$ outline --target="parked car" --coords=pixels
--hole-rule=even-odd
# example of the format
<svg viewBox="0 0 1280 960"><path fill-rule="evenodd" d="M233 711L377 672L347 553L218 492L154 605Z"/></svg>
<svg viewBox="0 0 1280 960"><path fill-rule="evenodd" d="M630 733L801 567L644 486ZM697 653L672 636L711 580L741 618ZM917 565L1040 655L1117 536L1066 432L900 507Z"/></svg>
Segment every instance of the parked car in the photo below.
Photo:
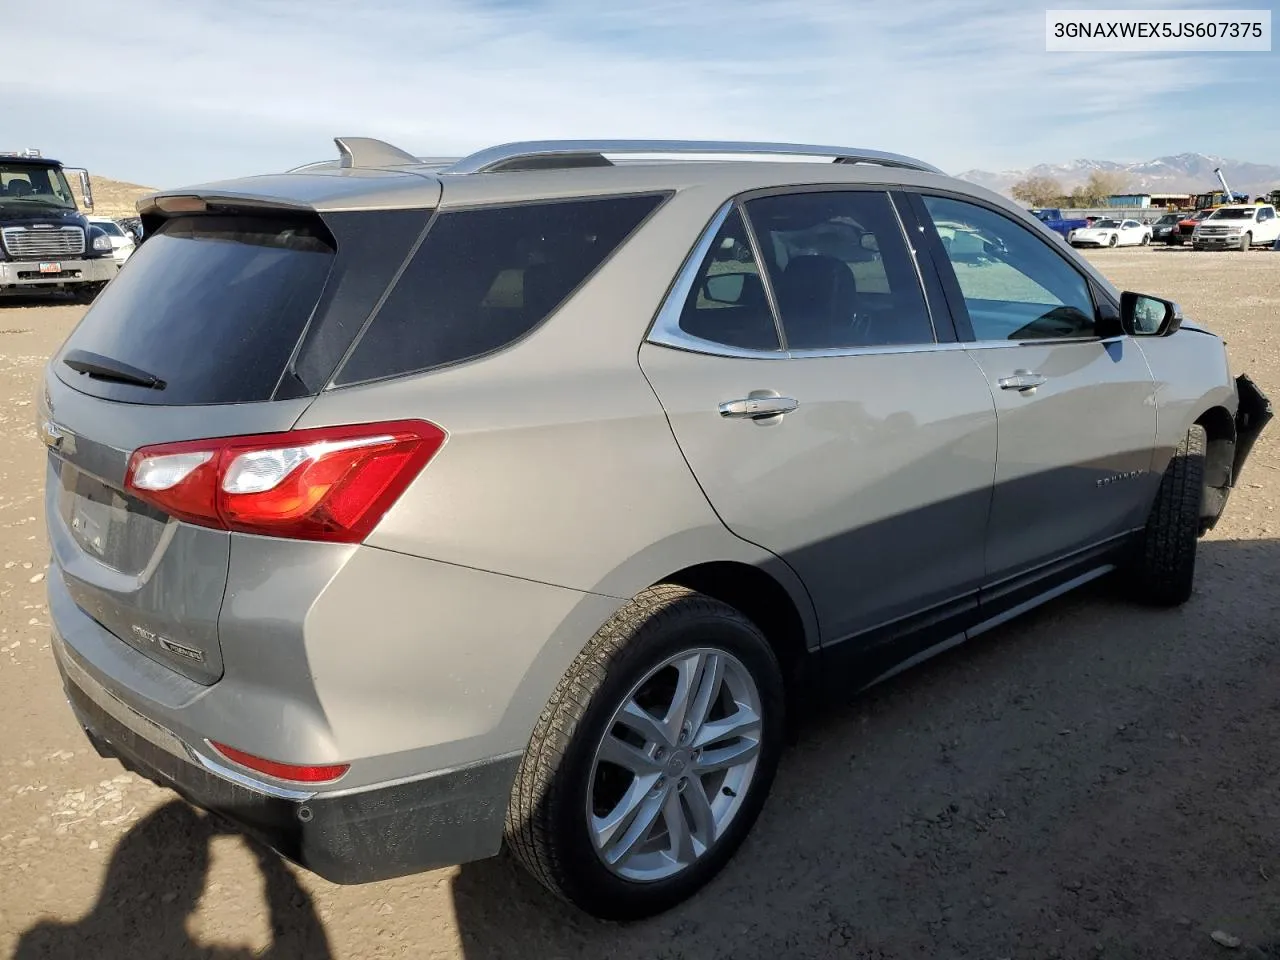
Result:
<svg viewBox="0 0 1280 960"><path fill-rule="evenodd" d="M47 448L48 599L54 656L71 709L100 753L237 822L288 858L337 883L371 881L492 856L505 844L547 888L595 917L645 917L684 901L724 868L761 813L779 765L786 724L826 696L845 697L1078 586L1110 574L1138 602L1181 605L1192 595L1198 539L1218 521L1271 407L1245 373L1232 377L1223 341L1156 294L1124 291L1016 204L916 159L866 150L787 144L557 141L496 146L441 168L377 140L339 140L340 163L158 193L140 203L148 238L46 364L37 423ZM706 154L767 156L773 163L701 160ZM676 162L612 162L639 153Z"/></svg>
<svg viewBox="0 0 1280 960"><path fill-rule="evenodd" d="M1031 210L1033 215L1043 223L1051 230L1060 234L1065 238L1074 230L1091 226L1089 219L1084 218L1065 219L1060 208L1040 208Z"/></svg>
<svg viewBox="0 0 1280 960"><path fill-rule="evenodd" d="M1274 206L1267 204L1240 204L1220 207L1196 225L1192 239L1193 248L1198 250L1234 248L1247 251L1254 245L1268 246L1280 239L1280 219Z"/></svg>
<svg viewBox="0 0 1280 960"><path fill-rule="evenodd" d="M1132 219L1101 219L1089 227L1071 231L1066 238L1072 246L1111 247L1133 245L1145 246L1150 242L1152 235L1151 227Z"/></svg>
<svg viewBox="0 0 1280 960"><path fill-rule="evenodd" d="M109 217L89 216L90 231L91 239L97 237L105 237L111 248L113 257L118 266L123 266L135 250L135 240L131 233L122 228L116 221Z"/></svg>
<svg viewBox="0 0 1280 960"><path fill-rule="evenodd" d="M1164 214L1151 225L1152 234L1151 239L1156 242L1170 243L1170 238L1177 230L1178 224L1183 218L1181 213L1176 212Z"/></svg>
<svg viewBox="0 0 1280 960"><path fill-rule="evenodd" d="M142 226L140 218L134 216L121 218L116 222L133 237L135 244L141 242L142 236Z"/></svg>
<svg viewBox="0 0 1280 960"><path fill-rule="evenodd" d="M1212 213L1214 208L1203 208L1190 215L1185 217L1178 222L1176 230L1170 233L1168 240L1169 245L1180 245L1191 240L1196 226L1200 221L1206 218Z"/></svg>

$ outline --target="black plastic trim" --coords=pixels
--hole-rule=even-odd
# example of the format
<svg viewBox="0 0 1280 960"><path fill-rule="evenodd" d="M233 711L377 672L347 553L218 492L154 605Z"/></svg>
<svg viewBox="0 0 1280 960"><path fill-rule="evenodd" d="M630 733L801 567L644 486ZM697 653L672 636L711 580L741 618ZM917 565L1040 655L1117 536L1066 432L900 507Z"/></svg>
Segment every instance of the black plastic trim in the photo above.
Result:
<svg viewBox="0 0 1280 960"><path fill-rule="evenodd" d="M434 776L382 787L302 801L288 800L259 793L205 770L154 745L109 716L62 673L66 695L91 744L103 756L117 759L125 768L177 794L195 806L219 816L290 861L336 884L359 884L408 875L486 858L499 853L510 788L518 766L518 757L500 758Z"/></svg>

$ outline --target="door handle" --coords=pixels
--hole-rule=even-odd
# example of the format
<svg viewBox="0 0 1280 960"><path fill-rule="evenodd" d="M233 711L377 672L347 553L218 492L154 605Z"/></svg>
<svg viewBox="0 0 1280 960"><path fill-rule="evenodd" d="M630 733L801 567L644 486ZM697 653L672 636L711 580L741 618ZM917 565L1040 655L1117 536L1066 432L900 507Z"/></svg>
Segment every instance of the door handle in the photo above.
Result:
<svg viewBox="0 0 1280 960"><path fill-rule="evenodd" d="M1030 391L1047 382L1047 377L1038 373L1023 371L1018 371L1014 375L997 380L1001 389L1009 390Z"/></svg>
<svg viewBox="0 0 1280 960"><path fill-rule="evenodd" d="M799 402L793 398L778 396L754 396L726 402L719 404L720 415L725 418L749 418L754 419L770 417L785 414L793 411L799 406Z"/></svg>

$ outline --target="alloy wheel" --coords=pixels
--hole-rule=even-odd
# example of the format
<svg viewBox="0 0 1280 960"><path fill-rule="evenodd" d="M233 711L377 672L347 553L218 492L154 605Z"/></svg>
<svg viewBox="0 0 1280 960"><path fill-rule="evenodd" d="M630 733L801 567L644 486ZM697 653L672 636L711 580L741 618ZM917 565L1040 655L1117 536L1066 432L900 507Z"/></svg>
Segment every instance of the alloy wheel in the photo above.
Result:
<svg viewBox="0 0 1280 960"><path fill-rule="evenodd" d="M606 868L623 879L640 882L663 880L682 872L708 852L738 814L755 775L763 728L760 693L749 671L735 656L717 648L697 648L672 656L651 670L634 686L615 711L597 748L592 762L586 814L592 845Z"/></svg>

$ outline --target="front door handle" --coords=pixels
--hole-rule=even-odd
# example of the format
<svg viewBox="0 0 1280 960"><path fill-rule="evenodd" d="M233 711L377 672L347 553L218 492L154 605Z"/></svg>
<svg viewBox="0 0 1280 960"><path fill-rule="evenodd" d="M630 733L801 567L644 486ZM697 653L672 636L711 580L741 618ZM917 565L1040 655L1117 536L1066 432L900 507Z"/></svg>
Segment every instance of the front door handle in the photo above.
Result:
<svg viewBox="0 0 1280 960"><path fill-rule="evenodd" d="M780 396L752 396L746 398L724 402L719 405L720 416L727 418L746 418L757 419L785 414L793 411L799 406L799 402L793 398Z"/></svg>
<svg viewBox="0 0 1280 960"><path fill-rule="evenodd" d="M1008 390L1031 391L1047 382L1047 377L1038 373L1023 371L1018 371L1012 376L1003 378L998 381L998 385L1003 389Z"/></svg>

